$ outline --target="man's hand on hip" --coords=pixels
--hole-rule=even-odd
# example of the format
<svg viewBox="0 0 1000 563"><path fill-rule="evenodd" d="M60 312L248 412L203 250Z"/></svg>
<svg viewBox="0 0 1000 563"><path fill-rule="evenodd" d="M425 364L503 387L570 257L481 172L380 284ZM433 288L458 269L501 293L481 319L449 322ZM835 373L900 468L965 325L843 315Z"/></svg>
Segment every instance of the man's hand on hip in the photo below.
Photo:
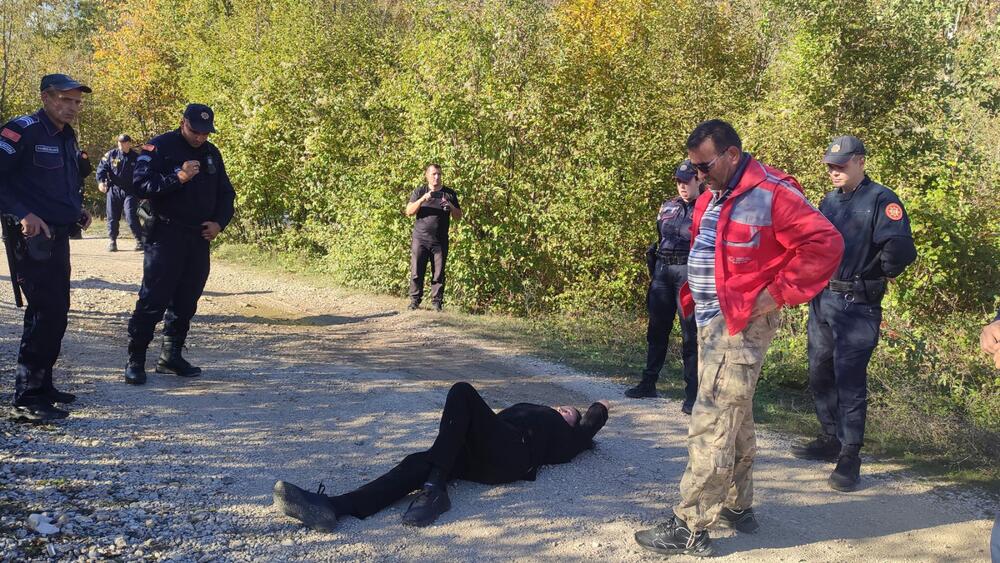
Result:
<svg viewBox="0 0 1000 563"><path fill-rule="evenodd" d="M775 301L766 287L758 294L752 309L750 317L755 318L765 315L780 308L776 301Z"/></svg>
<svg viewBox="0 0 1000 563"><path fill-rule="evenodd" d="M221 231L221 226L216 222L211 221L207 221L202 223L202 235L206 240L211 241L215 239Z"/></svg>

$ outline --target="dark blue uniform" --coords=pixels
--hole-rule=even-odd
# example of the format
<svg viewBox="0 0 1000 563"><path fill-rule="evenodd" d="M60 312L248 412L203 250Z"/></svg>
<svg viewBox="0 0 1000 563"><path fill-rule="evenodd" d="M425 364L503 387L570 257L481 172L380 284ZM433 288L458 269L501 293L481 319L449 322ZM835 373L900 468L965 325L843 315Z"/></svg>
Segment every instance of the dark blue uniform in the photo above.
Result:
<svg viewBox="0 0 1000 563"><path fill-rule="evenodd" d="M182 345L209 274L210 264L209 254L210 243L202 237L202 222L214 221L224 229L233 218L235 193L224 167L222 156L216 147L207 141L199 148L191 147L178 129L155 138L143 147L137 162L134 177L134 190L139 197L149 200L155 223L146 236L143 279L137 303L128 327L129 338L144 349L152 339L156 323L165 318L164 334ZM201 171L186 183L181 183L177 174L187 160L199 160Z"/></svg>
<svg viewBox="0 0 1000 563"><path fill-rule="evenodd" d="M69 234L70 226L78 222L82 216L81 165L87 161L81 157L74 130L68 124L58 130L42 109L33 114L16 118L0 128L0 210L21 220L31 212L47 223L53 238L46 240L42 234L32 237L30 246L35 247L35 252L19 252L16 261L18 278L27 301L16 376L14 404L21 406L52 403L44 397L53 390L52 369L60 353L61 340L65 332L70 301L70 265Z"/></svg>
<svg viewBox="0 0 1000 563"><path fill-rule="evenodd" d="M881 302L888 278L895 278L917 258L908 218L900 200L891 190L866 177L856 189L848 194L837 190L828 193L820 205L820 210L837 228L844 238L845 250L842 262L829 286L810 302L808 326L809 383L816 405L816 412L824 434L838 438L842 445L861 447L863 440L867 409L867 367L878 340L882 315Z"/></svg>
<svg viewBox="0 0 1000 563"><path fill-rule="evenodd" d="M687 259L691 244L691 230L694 205L678 197L663 202L657 215L658 241L654 248L655 264L652 260L651 282L647 295L648 326L647 331L647 353L646 366L643 372L643 380L655 383L664 364L667 352L669 335L673 326L675 315L679 318L681 328L683 371L685 386L685 406L689 408L695 403L697 388L697 327L693 316L686 318L682 315L679 299L680 289L687 280Z"/></svg>
<svg viewBox="0 0 1000 563"><path fill-rule="evenodd" d="M460 209L457 193L450 188L442 186L438 196L423 203L417 211L411 242L411 273L409 294L412 303L419 304L423 298L424 280L428 263L431 263L431 295L432 303L438 306L442 305L445 282L445 270L449 245L449 231L451 211L445 207L451 206ZM425 195L430 188L423 186L414 190L411 194L409 202L415 202Z"/></svg>
<svg viewBox="0 0 1000 563"><path fill-rule="evenodd" d="M98 164L96 175L98 182L106 184L108 188L106 200L107 226L109 239L113 241L117 239L119 232L119 222L124 210L126 222L137 242L142 240L142 230L137 213L140 200L133 195L133 180L138 154L134 149L124 153L119 147L107 152Z"/></svg>

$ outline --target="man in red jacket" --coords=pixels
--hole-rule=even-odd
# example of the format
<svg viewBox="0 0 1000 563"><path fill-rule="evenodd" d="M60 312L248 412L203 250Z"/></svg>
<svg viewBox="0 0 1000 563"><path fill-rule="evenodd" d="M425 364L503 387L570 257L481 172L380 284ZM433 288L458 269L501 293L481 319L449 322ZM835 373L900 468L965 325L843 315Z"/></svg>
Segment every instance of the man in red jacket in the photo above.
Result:
<svg viewBox="0 0 1000 563"><path fill-rule="evenodd" d="M688 138L687 146L690 162L708 189L697 200L693 217L692 245L688 261L688 284L682 288L681 297L685 315L694 312L698 330L699 364L699 388L689 428L689 461L681 483L681 500L673 510L673 518L653 528L635 533L637 544L661 554L685 553L702 557L713 552L706 529L718 524L751 533L758 528L752 509L752 466L756 447L751 403L764 357L778 326L780 307L803 305L823 289L843 257L844 241L835 227L806 199L795 177L761 163L742 150L741 139L730 124L716 119L699 124Z"/></svg>

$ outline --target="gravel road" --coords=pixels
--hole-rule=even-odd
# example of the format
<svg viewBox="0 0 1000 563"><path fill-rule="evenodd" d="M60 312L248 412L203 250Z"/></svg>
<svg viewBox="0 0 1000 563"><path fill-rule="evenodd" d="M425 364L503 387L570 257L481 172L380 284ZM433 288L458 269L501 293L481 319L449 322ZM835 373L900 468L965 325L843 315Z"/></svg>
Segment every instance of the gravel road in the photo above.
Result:
<svg viewBox="0 0 1000 563"><path fill-rule="evenodd" d="M44 560L251 561L550 561L559 560L634 561L661 559L640 551L631 538L634 530L662 520L678 497L677 485L686 462L686 421L677 402L665 399L633 401L622 399L623 383L589 376L534 358L508 345L472 338L448 327L451 313L406 312L402 300L324 289L216 261L189 340L188 356L206 371L192 381L153 373L144 387L123 384L127 322L141 278L141 252L106 253L103 238L89 238L73 242L72 312L55 381L60 388L80 395L70 419L54 426L26 426L0 421L0 561ZM861 491L837 494L825 485L830 466L791 458L788 437L759 431L755 507L763 529L753 536L713 533L717 553L723 561L988 561L987 541L997 503L978 491L916 478L891 462L867 461ZM562 466L544 468L536 481L496 487L460 482L451 489L453 508L431 528L414 530L399 524L406 501L366 520L345 519L331 535L307 530L272 510L270 491L277 478L311 488L323 481L328 493L346 491L385 471L406 454L430 446L448 387L461 379L475 384L496 408L522 401L582 406L601 398L612 399L611 417L595 449ZM21 314L11 306L5 264L0 268L0 359L5 405L9 400Z"/></svg>

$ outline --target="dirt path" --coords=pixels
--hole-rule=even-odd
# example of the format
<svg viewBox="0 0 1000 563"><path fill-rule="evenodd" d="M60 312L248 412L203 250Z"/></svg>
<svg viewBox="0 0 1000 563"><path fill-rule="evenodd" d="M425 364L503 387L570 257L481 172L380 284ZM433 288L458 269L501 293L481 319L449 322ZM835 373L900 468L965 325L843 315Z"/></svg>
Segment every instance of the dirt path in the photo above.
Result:
<svg viewBox="0 0 1000 563"><path fill-rule="evenodd" d="M129 387L120 380L125 358L125 328L141 275L141 253L106 253L102 238L73 242L74 280L70 324L57 372L57 385L80 396L69 421L53 428L0 424L0 561L33 556L62 560L109 557L182 561L485 560L575 560L634 561L654 559L634 545L632 531L662 519L677 498L677 485L686 461L686 419L670 400L623 401L618 383L588 377L497 344L463 337L430 311L402 312L404 301L321 289L216 262L189 341L189 356L206 370L194 381L153 374L145 387ZM866 463L862 490L852 494L834 493L825 483L830 467L796 460L787 453L789 439L761 431L755 485L761 532L751 536L714 533L716 550L727 561L985 561L994 503L973 493L903 475L892 463ZM405 501L365 521L347 518L333 535L311 532L276 514L270 507L270 487L280 478L308 487L324 481L328 492L342 492L380 474L406 454L429 446L448 386L459 379L473 382L496 407L522 401L583 406L601 397L613 400L612 415L594 451L581 454L574 463L542 469L536 482L494 487L461 482L452 489L453 508L432 528L414 531L399 524ZM9 306L9 288L0 288L0 356L5 394L12 388L13 356L20 331L20 313ZM44 540L24 528L28 513L47 511L63 531Z"/></svg>

